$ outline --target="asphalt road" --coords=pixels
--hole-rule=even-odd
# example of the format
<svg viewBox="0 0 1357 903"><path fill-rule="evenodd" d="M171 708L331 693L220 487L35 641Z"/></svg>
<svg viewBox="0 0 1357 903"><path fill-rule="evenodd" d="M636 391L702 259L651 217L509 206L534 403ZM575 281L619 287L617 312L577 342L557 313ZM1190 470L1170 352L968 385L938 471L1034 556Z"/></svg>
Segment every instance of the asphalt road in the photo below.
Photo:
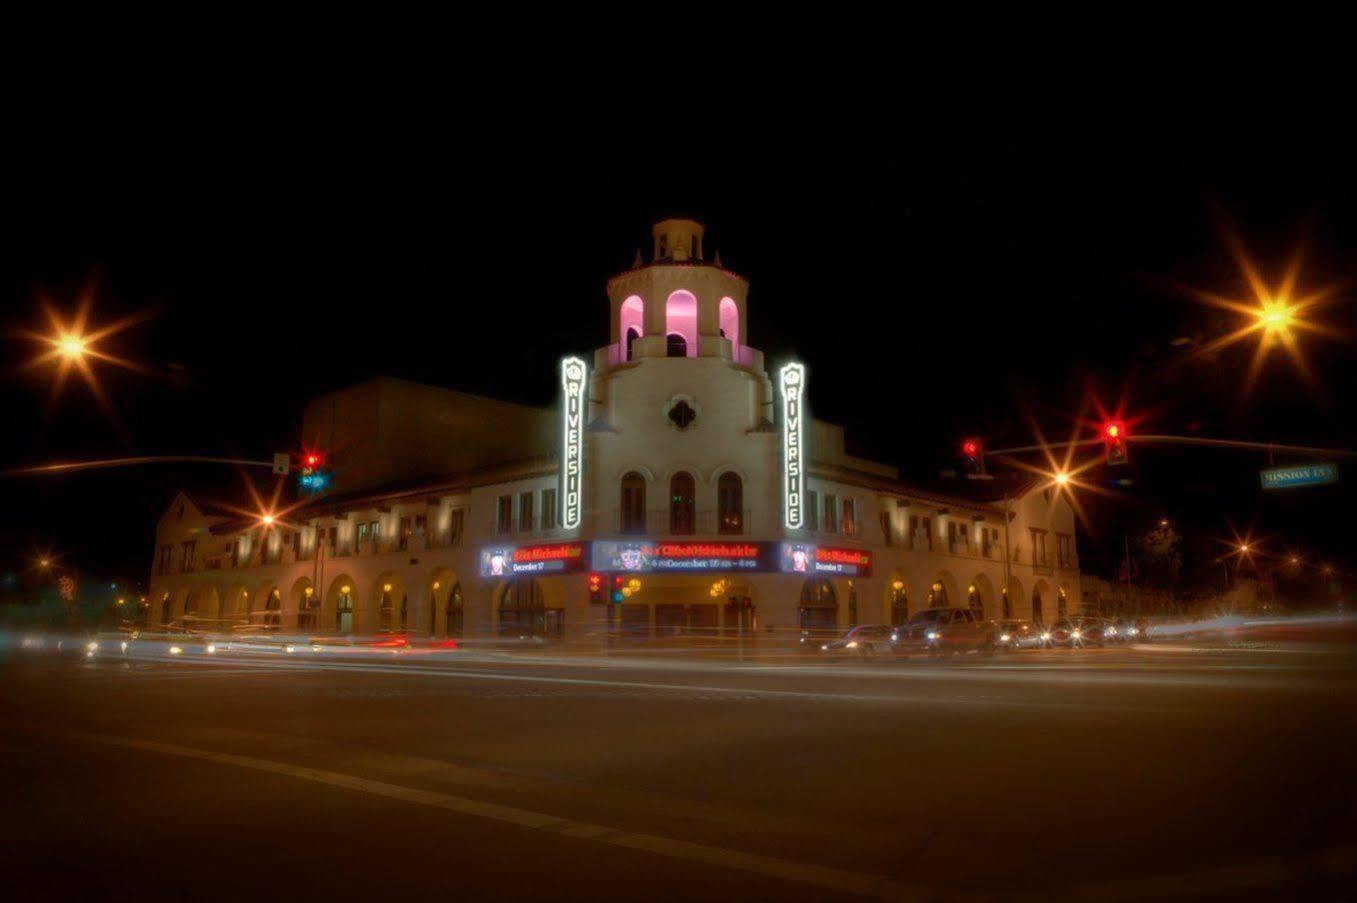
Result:
<svg viewBox="0 0 1357 903"><path fill-rule="evenodd" d="M1352 899L1357 876L1357 657L1352 646L1284 636L1232 648L1184 645L1027 653L981 660L837 663L773 655L755 663L644 652L608 657L453 652L432 654L189 650L173 658L157 647L106 648L93 658L7 646L0 654L0 771L6 778L0 849L7 886L29 889L26 899L424 899L1003 899Z"/></svg>

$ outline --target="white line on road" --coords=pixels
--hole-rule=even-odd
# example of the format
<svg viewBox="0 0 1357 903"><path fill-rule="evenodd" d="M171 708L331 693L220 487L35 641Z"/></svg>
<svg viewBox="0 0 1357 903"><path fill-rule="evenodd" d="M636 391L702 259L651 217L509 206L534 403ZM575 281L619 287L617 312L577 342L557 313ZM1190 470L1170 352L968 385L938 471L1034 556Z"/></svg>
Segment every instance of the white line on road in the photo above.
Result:
<svg viewBox="0 0 1357 903"><path fill-rule="evenodd" d="M839 892L895 900L917 900L932 896L898 883L886 876L821 866L566 819L559 816L365 778L345 773L307 767L255 757L236 755L142 739L26 726L28 730L42 731L89 742L180 757L266 772L505 823L526 829L546 831L578 839L649 852L666 857L751 873Z"/></svg>
<svg viewBox="0 0 1357 903"><path fill-rule="evenodd" d="M936 695L868 694L782 690L697 684L683 684L493 672L447 667L423 667L407 665L384 665L375 663L327 662L300 659L286 665L260 665L274 670L350 672L461 678L473 680L598 687L706 694L718 694L749 698L810 700L819 701L954 706L963 705L996 707L1163 712L1171 709L1120 704L1055 700L1015 700L992 696L971 698L955 695ZM173 662L178 660L168 657L142 656L143 660Z"/></svg>

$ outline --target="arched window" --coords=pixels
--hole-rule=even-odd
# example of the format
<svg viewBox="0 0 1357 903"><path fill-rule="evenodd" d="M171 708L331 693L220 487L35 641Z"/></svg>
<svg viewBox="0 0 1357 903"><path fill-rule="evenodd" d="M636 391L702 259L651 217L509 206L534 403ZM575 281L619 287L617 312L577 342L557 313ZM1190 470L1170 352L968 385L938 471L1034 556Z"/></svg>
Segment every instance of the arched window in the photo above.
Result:
<svg viewBox="0 0 1357 903"><path fill-rule="evenodd" d="M941 581L936 581L931 585L927 603L931 607L947 607L949 604L946 588Z"/></svg>
<svg viewBox="0 0 1357 903"><path fill-rule="evenodd" d="M644 477L633 470L624 475L621 482L621 503L620 532L625 533L634 533L638 534L646 532L646 482Z"/></svg>
<svg viewBox="0 0 1357 903"><path fill-rule="evenodd" d="M303 589L298 618L298 628L304 630L314 630L318 625L318 615L319 601L316 597L313 587L308 586Z"/></svg>
<svg viewBox="0 0 1357 903"><path fill-rule="evenodd" d="M973 610L978 612L983 611L983 600L974 583L968 586L968 606Z"/></svg>
<svg viewBox="0 0 1357 903"><path fill-rule="evenodd" d="M505 636L535 636L545 633L545 610L543 593L540 584L533 578L520 577L509 580L501 592L499 608L499 634Z"/></svg>
<svg viewBox="0 0 1357 903"><path fill-rule="evenodd" d="M265 628L269 630L276 630L280 628L282 623L280 591L275 587L270 593L266 601L264 623Z"/></svg>
<svg viewBox="0 0 1357 903"><path fill-rule="evenodd" d="M449 594L446 606L446 635L450 637L461 637L464 623L464 602L460 582L456 582Z"/></svg>
<svg viewBox="0 0 1357 903"><path fill-rule="evenodd" d="M670 333L667 337L666 353L668 357L684 357L688 356L688 346L687 342L683 336L676 333Z"/></svg>
<svg viewBox="0 0 1357 903"><path fill-rule="evenodd" d="M826 577L811 577L804 581L801 588L798 611L799 627L803 631L833 632L837 626L837 597L833 585Z"/></svg>
<svg viewBox="0 0 1357 903"><path fill-rule="evenodd" d="M1057 594L1057 605L1058 609L1057 613L1058 619L1063 619L1067 617L1068 613L1068 600L1066 591L1063 587L1058 589Z"/></svg>
<svg viewBox="0 0 1357 903"><path fill-rule="evenodd" d="M733 299L726 297L721 300L719 307L719 324L721 334L731 342L732 349L738 345L740 339L739 332L739 315L737 306Z"/></svg>
<svg viewBox="0 0 1357 903"><path fill-rule="evenodd" d="M891 624L896 625L901 625L907 622L909 617L907 592L903 580L895 580L892 584L890 600L891 600Z"/></svg>
<svg viewBox="0 0 1357 903"><path fill-rule="evenodd" d="M1032 598L1032 620L1039 624L1043 623L1042 599L1039 588L1034 588Z"/></svg>
<svg viewBox="0 0 1357 903"><path fill-rule="evenodd" d="M729 471L722 474L718 481L718 531L723 534L743 534L743 501L742 480L738 474Z"/></svg>
<svg viewBox="0 0 1357 903"><path fill-rule="evenodd" d="M1004 619L1010 619L1013 617L1012 612L1012 606L1007 588L1002 591L1002 615Z"/></svg>
<svg viewBox="0 0 1357 903"><path fill-rule="evenodd" d="M349 586L343 586L337 599L336 610L336 631L346 634L353 632L354 612L353 598Z"/></svg>
<svg viewBox="0 0 1357 903"><path fill-rule="evenodd" d="M389 632L392 627L394 608L391 593L391 584L384 584L379 603L379 631Z"/></svg>
<svg viewBox="0 0 1357 903"><path fill-rule="evenodd" d="M679 472L672 477L670 487L670 532L678 534L691 534L695 532L695 480L688 472Z"/></svg>
<svg viewBox="0 0 1357 903"><path fill-rule="evenodd" d="M626 298L621 305L619 315L619 333L622 337L624 344L626 360L633 360L633 344L635 340L644 334L644 301L639 296L633 295Z"/></svg>
<svg viewBox="0 0 1357 903"><path fill-rule="evenodd" d="M196 591L190 591L185 596L183 612L186 627L196 615L198 599L198 595Z"/></svg>
<svg viewBox="0 0 1357 903"><path fill-rule="evenodd" d="M682 356L695 357L697 353L698 336L697 331L697 299L692 293L685 290L679 290L670 294L666 302L665 313L665 332L668 337L669 356ZM676 345L676 337L682 339L682 345ZM675 355L676 347L683 349Z"/></svg>

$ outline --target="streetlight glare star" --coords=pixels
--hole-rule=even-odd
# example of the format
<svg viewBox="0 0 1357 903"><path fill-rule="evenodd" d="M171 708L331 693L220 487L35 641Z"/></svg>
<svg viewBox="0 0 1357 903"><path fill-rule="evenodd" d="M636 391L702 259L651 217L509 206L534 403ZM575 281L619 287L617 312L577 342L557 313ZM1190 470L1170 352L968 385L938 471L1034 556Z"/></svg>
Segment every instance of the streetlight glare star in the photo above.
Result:
<svg viewBox="0 0 1357 903"><path fill-rule="evenodd" d="M1246 377L1244 389L1246 393L1256 384L1264 362L1272 350L1279 346L1287 353L1299 375L1309 383L1315 381L1298 341L1299 333L1310 333L1330 338L1347 339L1346 333L1318 321L1314 315L1321 306L1334 300L1339 286L1329 285L1303 295L1297 291L1304 249L1303 245L1293 254L1279 283L1274 286L1268 284L1238 238L1227 229L1226 239L1236 263L1249 287L1251 298L1234 298L1186 286L1185 291L1203 304L1238 315L1241 320L1236 328L1205 343L1195 352L1195 356L1208 355L1253 338L1257 341Z"/></svg>
<svg viewBox="0 0 1357 903"><path fill-rule="evenodd" d="M45 298L40 303L50 331L45 333L26 329L13 330L17 335L32 341L44 349L18 368L23 371L55 363L55 371L47 406L49 414L59 400L72 370L77 370L102 409L111 417L113 413L109 400L91 362L110 364L121 368L144 373L146 368L100 347L105 340L150 316L150 312L138 313L96 328L89 328L94 296L92 287L87 287L78 300L75 311L67 321Z"/></svg>

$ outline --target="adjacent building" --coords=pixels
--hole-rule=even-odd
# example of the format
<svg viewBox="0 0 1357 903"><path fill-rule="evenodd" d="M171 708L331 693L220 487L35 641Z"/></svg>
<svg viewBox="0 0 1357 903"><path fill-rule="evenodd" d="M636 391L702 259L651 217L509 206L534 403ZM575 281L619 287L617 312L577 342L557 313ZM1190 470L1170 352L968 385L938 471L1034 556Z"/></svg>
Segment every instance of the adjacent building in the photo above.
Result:
<svg viewBox="0 0 1357 903"><path fill-rule="evenodd" d="M561 365L561 403L537 408L394 379L378 379L315 399L304 410L301 445L324 451L328 483L310 502L273 520L243 517L181 492L158 523L146 620L152 624L217 631L276 630L314 634L571 637L758 634L792 638L803 630L836 630L860 623L897 623L928 606L971 606L989 616L1047 620L1079 610L1080 594L1073 511L1062 493L1016 478L907 482L891 466L850 455L842 428L811 417L816 376L794 361L768 362L751 341L747 281L704 254L702 224L670 219L653 227L652 255L607 282L610 342L589 356L566 356Z"/></svg>

